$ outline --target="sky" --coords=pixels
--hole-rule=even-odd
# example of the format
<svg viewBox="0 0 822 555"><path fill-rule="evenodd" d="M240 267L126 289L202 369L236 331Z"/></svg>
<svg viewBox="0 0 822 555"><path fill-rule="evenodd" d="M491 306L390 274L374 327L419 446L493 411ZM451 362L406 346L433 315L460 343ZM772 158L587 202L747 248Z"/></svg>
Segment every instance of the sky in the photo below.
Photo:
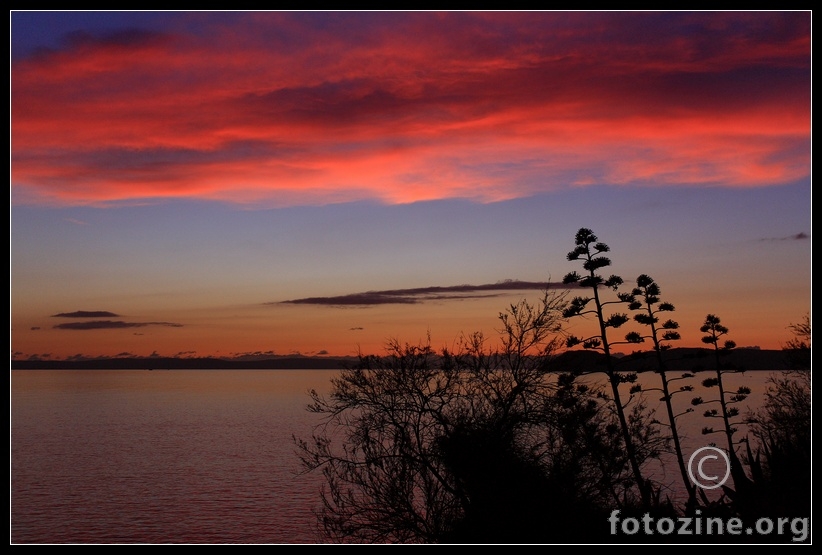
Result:
<svg viewBox="0 0 822 555"><path fill-rule="evenodd" d="M580 294L562 287L563 275L583 268L567 258L579 228L589 228L610 248L608 273L622 276L626 292L641 273L655 278L681 329L677 346L703 346L699 329L707 314L718 315L737 345L779 350L811 307L811 11L715 12L74 12L10 11L10 345L12 359L135 356L347 355L381 353L391 341L454 348L462 335L481 331L491 344L498 338L499 314L518 301L538 302L545 287L554 294ZM594 330L591 318L575 318L565 324L569 333L584 336ZM642 327L627 323L611 341ZM616 346L626 352L646 346Z"/></svg>

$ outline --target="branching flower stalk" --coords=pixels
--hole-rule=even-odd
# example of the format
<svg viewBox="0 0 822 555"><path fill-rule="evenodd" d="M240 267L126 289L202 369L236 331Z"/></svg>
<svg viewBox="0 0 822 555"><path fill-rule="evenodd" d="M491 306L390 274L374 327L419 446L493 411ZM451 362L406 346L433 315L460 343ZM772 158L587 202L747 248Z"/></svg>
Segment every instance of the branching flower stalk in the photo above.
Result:
<svg viewBox="0 0 822 555"><path fill-rule="evenodd" d="M717 399L713 401L705 401L700 397L694 398L691 403L695 406L715 402L720 403L721 413L714 409L707 410L703 416L710 418L721 418L723 425L723 431L726 437L731 465L731 475L737 488L744 487L750 482L742 469L741 463L737 455L733 436L736 431L731 420L739 415L738 409L732 405L736 404L747 398L751 391L747 386L741 386L734 392L726 392L722 375L728 371L723 369L720 355L736 347L735 341L725 340L720 348L720 339L729 333L728 328L722 325L719 317L709 313L699 331L706 334L701 338L702 342L713 346L715 359L716 377L703 380L702 385L706 387L718 387L719 394ZM706 426L702 431L703 435L714 433L714 429Z"/></svg>
<svg viewBox="0 0 822 555"><path fill-rule="evenodd" d="M629 308L640 312L634 315L634 321L651 329L649 335L642 335L637 332L629 332L624 339L630 343L640 343L649 338L652 342L657 361L657 369L661 382L661 389L653 388L663 393L662 400L665 405L676 456L682 479L688 495L687 510L695 508L696 498L696 486L690 481L682 449L676 421L677 417L694 411L689 407L684 413L674 414L672 399L675 394L694 390L692 386L688 385L681 386L678 390L671 392L671 382L692 378L694 374L686 373L679 377L669 378L662 352L670 348L668 341L680 340L679 324L670 318L659 325L659 313L675 311L674 304L659 301L661 292L659 285L648 275L642 274L636 280L637 285L631 293L635 300L629 304Z"/></svg>
<svg viewBox="0 0 822 555"><path fill-rule="evenodd" d="M564 313L564 317L571 317L592 314L596 316L599 326L599 334L585 339L569 336L566 343L569 348L581 344L584 348L601 350L605 356L606 370L628 459L644 505L649 507L651 500L651 485L643 477L637 451L625 411L627 403L623 404L619 388L620 384L626 381L635 381L636 375L627 378L617 372L610 348L608 337L608 328L618 328L628 321L628 316L623 313L614 313L606 318L605 305L630 303L633 299L626 293L617 293L618 301L605 301L600 298L599 287L605 287L616 291L624 283L621 277L613 275L605 279L596 272L602 268L610 266L611 260L601 254L611 251L607 244L600 242L590 229L582 228L577 233L575 239L575 249L567 254L568 261L582 260L586 275L571 271L563 279L564 284L575 283L582 287L591 289L593 297L573 297ZM590 301L594 301L594 309L587 309Z"/></svg>

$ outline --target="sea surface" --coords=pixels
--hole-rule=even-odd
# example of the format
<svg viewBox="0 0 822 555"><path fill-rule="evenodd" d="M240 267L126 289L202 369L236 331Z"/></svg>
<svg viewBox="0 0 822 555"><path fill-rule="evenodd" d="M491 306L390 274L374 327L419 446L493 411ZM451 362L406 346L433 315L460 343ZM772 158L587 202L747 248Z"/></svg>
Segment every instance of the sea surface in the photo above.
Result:
<svg viewBox="0 0 822 555"><path fill-rule="evenodd" d="M336 370L18 370L10 372L10 542L14 544L172 544L301 544L324 543L317 530L315 512L318 507L322 475L302 473L291 436L308 438L319 417L305 410L310 389L327 392ZM753 389L750 398L739 406L742 412L759 407L770 371L751 371L725 377L729 388L743 383ZM722 435L706 439L699 430L707 424L701 407L681 419L687 453L714 440L722 447ZM669 485L670 494L676 497L680 480L677 466L672 462L654 469L654 477ZM716 390L701 390L699 383L707 373L692 381L696 391L677 397L682 411L696 394L711 399ZM656 381L654 375L641 375L643 380Z"/></svg>

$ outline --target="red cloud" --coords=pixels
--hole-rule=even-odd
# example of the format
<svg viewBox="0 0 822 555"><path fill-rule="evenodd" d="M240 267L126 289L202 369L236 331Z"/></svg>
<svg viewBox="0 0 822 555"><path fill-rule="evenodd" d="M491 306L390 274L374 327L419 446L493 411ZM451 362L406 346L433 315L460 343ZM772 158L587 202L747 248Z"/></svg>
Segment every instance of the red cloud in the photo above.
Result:
<svg viewBox="0 0 822 555"><path fill-rule="evenodd" d="M394 203L459 196L489 201L529 195L564 186L589 184L704 184L745 187L785 183L808 177L810 169L810 17L809 13L671 14L572 14L538 13L249 14L219 26L206 15L191 16L201 31L163 34L133 31L103 38L77 36L63 49L16 62L12 68L12 200L88 204L173 197L191 197L277 204L340 202L370 197Z"/></svg>

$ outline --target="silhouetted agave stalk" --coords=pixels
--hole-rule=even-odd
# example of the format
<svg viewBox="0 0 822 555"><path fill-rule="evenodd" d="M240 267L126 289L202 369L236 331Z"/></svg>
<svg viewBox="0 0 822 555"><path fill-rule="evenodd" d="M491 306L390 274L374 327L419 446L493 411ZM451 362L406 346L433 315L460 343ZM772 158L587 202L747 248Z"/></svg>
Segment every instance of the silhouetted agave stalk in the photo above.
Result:
<svg viewBox="0 0 822 555"><path fill-rule="evenodd" d="M572 299L563 314L567 318L588 314L596 315L599 326L599 334L584 339L572 335L567 338L566 346L570 348L581 344L583 348L599 350L605 355L606 371L610 384L617 415L630 466L645 506L649 506L651 502L651 484L643 478L637 450L626 415L625 409L630 401L623 403L619 389L621 383L636 381L636 374L624 375L616 371L608 336L608 329L617 329L630 319L625 313L616 313L606 316L606 306L614 304L627 304L633 300L629 293L617 293L617 301L606 301L601 298L599 290L601 286L616 291L624 283L621 277L612 275L606 279L599 275L596 271L611 265L611 259L601 255L610 251L607 245L599 241L590 229L582 228L577 232L575 239L575 249L567 254L568 261L582 260L586 275L570 272L563 279L564 284L575 283L592 291L592 297L577 296ZM587 308L592 300L595 308ZM631 388L632 395L637 389Z"/></svg>
<svg viewBox="0 0 822 555"><path fill-rule="evenodd" d="M670 383L694 377L692 373L685 373L678 377L670 378L667 373L663 353L671 347L667 342L680 339L679 324L671 319L659 324L659 313L675 311L674 304L659 301L661 292L659 285L648 275L642 274L636 280L637 286L630 292L634 299L629 305L630 310L641 311L633 316L636 322L649 328L649 335L643 335L635 331L626 334L625 338L628 343L641 343L648 339L652 340L657 362L657 369L661 382L661 388L646 388L645 391L662 391L662 400L665 404L668 420L677 460L684 485L688 494L687 511L696 507L696 487L690 481L675 420L684 414L694 412L692 407L681 413L675 415L672 403L672 399L675 394L694 390L692 385L684 385L672 392Z"/></svg>
<svg viewBox="0 0 822 555"><path fill-rule="evenodd" d="M697 397L692 400L692 405L697 406L710 403L719 403L721 409L707 409L703 415L708 418L718 418L722 420L722 430L715 430L711 427L703 427L702 435L724 432L727 441L729 456L731 464L731 475L737 488L742 488L750 483L742 468L741 463L736 453L735 443L733 437L737 430L734 426L733 419L739 415L739 410L734 405L739 403L746 399L751 392L750 388L741 385L735 392L726 392L722 375L737 372L733 369L723 370L721 359L721 354L729 351L737 346L733 340L725 340L721 348L719 344L721 338L729 333L728 328L722 325L719 317L709 313L699 331L706 334L701 338L702 342L713 346L715 359L715 377L703 380L702 385L707 388L717 387L719 392L718 398L710 401L705 401L701 397Z"/></svg>

